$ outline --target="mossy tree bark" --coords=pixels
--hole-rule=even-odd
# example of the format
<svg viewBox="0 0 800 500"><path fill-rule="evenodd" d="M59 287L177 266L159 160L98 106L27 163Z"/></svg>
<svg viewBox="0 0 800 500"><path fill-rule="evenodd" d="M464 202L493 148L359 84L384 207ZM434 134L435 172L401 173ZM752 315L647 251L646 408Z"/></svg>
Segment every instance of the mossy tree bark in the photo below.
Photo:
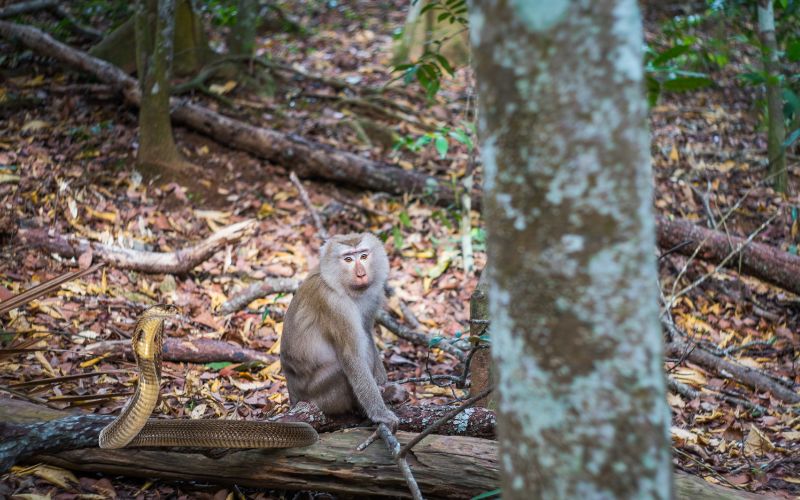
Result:
<svg viewBox="0 0 800 500"><path fill-rule="evenodd" d="M662 341L658 320L654 226L646 103L643 93L642 26L636 0L524 2L500 1L471 3L470 25L479 97L479 134L485 174L485 210L488 232L488 269L492 348L498 392L498 430L503 498L670 498L672 494L669 429L670 413L665 397Z"/></svg>
<svg viewBox="0 0 800 500"><path fill-rule="evenodd" d="M237 7L236 23L231 29L227 38L228 52L232 55L252 55L254 50L256 33L259 22L258 10L259 6L257 0L238 0Z"/></svg>
<svg viewBox="0 0 800 500"><path fill-rule="evenodd" d="M173 51L173 34L175 19L175 0L138 0L136 4L135 22L137 71L139 75L141 98L139 114L139 148L137 162L144 170L178 169L182 163L173 138L169 106L170 90L170 79Z"/></svg>
<svg viewBox="0 0 800 500"><path fill-rule="evenodd" d="M192 75L213 59L213 53L208 44L208 39L203 27L201 20L193 9L190 0L178 0L176 4L174 39L174 74L178 76ZM136 44L131 42L136 37L135 15L115 29L89 51L90 54L112 63L130 74L136 71Z"/></svg>
<svg viewBox="0 0 800 500"><path fill-rule="evenodd" d="M773 4L772 0L759 0L758 9L758 29L760 38L764 70L766 78L767 116L768 126L768 156L769 166L768 173L775 191L785 192L788 185L788 176L784 146L786 132L783 111L782 86L781 81L782 77L779 64L779 54L776 37Z"/></svg>

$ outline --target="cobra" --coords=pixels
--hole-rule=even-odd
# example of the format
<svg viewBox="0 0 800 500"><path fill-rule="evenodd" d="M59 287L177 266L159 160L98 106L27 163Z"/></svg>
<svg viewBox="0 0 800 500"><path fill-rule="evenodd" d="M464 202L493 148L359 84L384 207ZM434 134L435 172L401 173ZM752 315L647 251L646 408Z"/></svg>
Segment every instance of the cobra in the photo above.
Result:
<svg viewBox="0 0 800 500"><path fill-rule="evenodd" d="M154 419L149 417L158 402L160 390L161 356L164 338L164 326L167 319L176 317L177 309L169 305L157 305L146 310L137 321L132 339L133 351L139 373L139 380L134 394L126 403L118 417L102 430L99 436L99 447L112 449L126 447L181 446L219 448L284 448L308 446L318 441L318 434L308 423L216 420L206 419Z"/></svg>

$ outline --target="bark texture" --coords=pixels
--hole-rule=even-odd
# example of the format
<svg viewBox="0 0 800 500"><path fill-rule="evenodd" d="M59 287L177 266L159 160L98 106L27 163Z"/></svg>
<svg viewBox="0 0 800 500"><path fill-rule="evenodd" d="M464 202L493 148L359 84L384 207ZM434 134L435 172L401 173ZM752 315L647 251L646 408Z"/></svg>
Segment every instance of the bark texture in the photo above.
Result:
<svg viewBox="0 0 800 500"><path fill-rule="evenodd" d="M481 322L489 320L488 273L484 272L470 298L470 320L474 321L470 325L470 337L479 337L489 332L489 325ZM493 383L491 354L489 349L482 349L474 352L469 366L471 383L470 384L470 396L476 396ZM485 407L496 409L496 392L492 392L490 395L478 401L475 406Z"/></svg>
<svg viewBox="0 0 800 500"><path fill-rule="evenodd" d="M782 78L779 62L779 52L776 38L773 0L758 0L758 32L760 37L764 72L766 76L767 117L768 125L768 153L769 167L768 172L775 190L781 192L785 192L788 185L788 174L785 153L783 145L786 133L783 111Z"/></svg>
<svg viewBox="0 0 800 500"><path fill-rule="evenodd" d="M175 21L175 9L174 0L138 0L136 4L135 25L136 62L141 94L141 103L139 111L139 148L137 162L142 166L153 169L157 172L159 168L179 166L180 158L173 139L170 115L170 81L173 51L173 41Z"/></svg>
<svg viewBox="0 0 800 500"><path fill-rule="evenodd" d="M499 390L498 419L503 498L670 498L672 494L668 427L670 418L662 364L663 348L658 321L652 192L642 68L642 28L636 0L527 2L497 1L473 2L469 13L479 98L479 132L484 169L493 354Z"/></svg>

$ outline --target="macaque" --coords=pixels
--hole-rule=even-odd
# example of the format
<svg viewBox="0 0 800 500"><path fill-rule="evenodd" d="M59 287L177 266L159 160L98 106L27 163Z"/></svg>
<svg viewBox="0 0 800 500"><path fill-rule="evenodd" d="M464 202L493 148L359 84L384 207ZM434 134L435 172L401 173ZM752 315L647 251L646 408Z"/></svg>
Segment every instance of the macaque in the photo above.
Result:
<svg viewBox="0 0 800 500"><path fill-rule="evenodd" d="M389 263L381 241L371 233L335 235L322 246L319 267L312 270L293 297L285 317L280 352L281 364L286 378L291 405L303 401L313 402L326 414L332 415L353 412L362 412L375 423L384 423L393 431L397 429L398 417L384 405L379 385L387 383L387 375L372 335L375 316L385 299L384 292L389 270Z"/></svg>

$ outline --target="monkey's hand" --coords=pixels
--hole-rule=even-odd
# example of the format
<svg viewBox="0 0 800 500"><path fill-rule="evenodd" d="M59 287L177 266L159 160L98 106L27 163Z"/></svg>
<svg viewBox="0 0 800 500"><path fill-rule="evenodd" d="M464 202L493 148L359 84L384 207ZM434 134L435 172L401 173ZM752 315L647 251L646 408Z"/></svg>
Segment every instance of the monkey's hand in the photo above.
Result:
<svg viewBox="0 0 800 500"><path fill-rule="evenodd" d="M384 423L393 433L397 430L399 423L399 418L390 410L385 408L368 415L369 419L377 424Z"/></svg>

